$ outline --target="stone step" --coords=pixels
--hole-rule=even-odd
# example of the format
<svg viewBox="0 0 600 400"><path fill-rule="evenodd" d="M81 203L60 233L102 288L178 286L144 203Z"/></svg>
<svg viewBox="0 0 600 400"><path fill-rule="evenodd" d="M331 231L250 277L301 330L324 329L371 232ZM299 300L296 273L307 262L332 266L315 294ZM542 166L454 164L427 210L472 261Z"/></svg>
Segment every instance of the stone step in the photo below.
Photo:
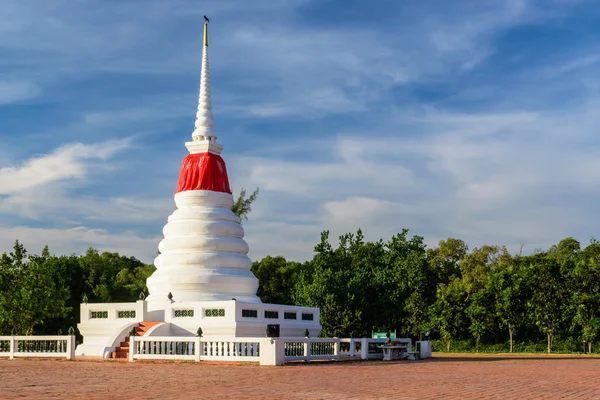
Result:
<svg viewBox="0 0 600 400"><path fill-rule="evenodd" d="M116 359L121 359L129 357L130 343L130 335L124 341L119 344L121 345L114 350L111 354L111 358ZM139 326L135 327L136 336L142 336L151 328L156 325L162 323L160 322L149 321L151 322L140 322Z"/></svg>
<svg viewBox="0 0 600 400"><path fill-rule="evenodd" d="M152 323L146 322L140 322L138 327L137 327L136 331L139 330L145 332L152 328L154 326L160 323L158 322L150 322Z"/></svg>
<svg viewBox="0 0 600 400"><path fill-rule="evenodd" d="M129 356L129 352L127 351L115 351L111 353L111 358L115 359L122 358L128 358Z"/></svg>
<svg viewBox="0 0 600 400"><path fill-rule="evenodd" d="M149 328L162 322L154 321L142 321L144 322L139 322L139 326L142 327Z"/></svg>

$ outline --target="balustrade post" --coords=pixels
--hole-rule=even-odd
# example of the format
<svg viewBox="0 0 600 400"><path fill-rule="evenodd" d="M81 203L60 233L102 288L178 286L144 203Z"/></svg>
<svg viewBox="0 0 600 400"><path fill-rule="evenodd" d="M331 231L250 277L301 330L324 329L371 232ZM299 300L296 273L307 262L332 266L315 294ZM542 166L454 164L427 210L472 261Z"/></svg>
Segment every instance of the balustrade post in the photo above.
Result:
<svg viewBox="0 0 600 400"><path fill-rule="evenodd" d="M337 359L339 359L341 344L341 343L340 339L337 339L335 343L334 353L334 357L335 355Z"/></svg>
<svg viewBox="0 0 600 400"><path fill-rule="evenodd" d="M368 359L368 340L367 338L363 338L362 340L361 338L361 359L366 360Z"/></svg>
<svg viewBox="0 0 600 400"><path fill-rule="evenodd" d="M75 355L76 340L76 336L74 335L69 335L67 340L66 357L67 360L71 360Z"/></svg>
<svg viewBox="0 0 600 400"><path fill-rule="evenodd" d="M275 338L268 338L260 340L260 365L278 365L276 366L284 365L285 361L285 344L284 340L279 339Z"/></svg>
<svg viewBox="0 0 600 400"><path fill-rule="evenodd" d="M195 338L195 351L194 358L195 362L200 362L201 356L201 336L200 338L199 336Z"/></svg>
<svg viewBox="0 0 600 400"><path fill-rule="evenodd" d="M130 336L129 356L129 362L133 362L134 360L134 356L136 352L136 348L135 337L133 334L132 336Z"/></svg>
<svg viewBox="0 0 600 400"><path fill-rule="evenodd" d="M14 356L16 344L15 336L11 336L10 343L9 358L10 360L14 359Z"/></svg>
<svg viewBox="0 0 600 400"><path fill-rule="evenodd" d="M309 363L310 363L311 353L311 343L310 339L306 339L306 341L304 344L304 353L306 357L306 362Z"/></svg>
<svg viewBox="0 0 600 400"><path fill-rule="evenodd" d="M356 340L353 338L351 338L350 341L350 355L351 357L355 357L356 355Z"/></svg>

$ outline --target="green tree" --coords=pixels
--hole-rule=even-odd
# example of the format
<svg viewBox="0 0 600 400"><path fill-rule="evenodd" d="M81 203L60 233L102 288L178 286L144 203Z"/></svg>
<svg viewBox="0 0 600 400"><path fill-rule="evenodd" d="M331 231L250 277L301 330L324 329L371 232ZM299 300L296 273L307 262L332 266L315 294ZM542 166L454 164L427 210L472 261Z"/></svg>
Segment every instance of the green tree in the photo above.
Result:
<svg viewBox="0 0 600 400"><path fill-rule="evenodd" d="M13 247L13 251L10 253L9 258L11 260L12 268L16 270L20 270L28 267L28 255L27 251L23 245L17 239Z"/></svg>
<svg viewBox="0 0 600 400"><path fill-rule="evenodd" d="M467 298L485 286L490 272L494 268L502 261L509 261L511 257L504 246L495 246L485 245L480 248L476 248L470 253L465 255L460 264L460 268L465 290L467 294Z"/></svg>
<svg viewBox="0 0 600 400"><path fill-rule="evenodd" d="M0 273L0 288L2 292L0 299L0 318L4 331L15 328L18 333L32 335L38 327L42 329L50 321L55 318L64 318L72 311L68 306L69 292L65 285L58 263L54 257L45 256L41 257L34 256L27 257L25 248L17 241L10 255L2 258L2 269Z"/></svg>
<svg viewBox="0 0 600 400"><path fill-rule="evenodd" d="M527 258L520 257L518 262L501 262L490 274L490 292L493 293L494 299L495 313L501 327L508 330L509 334L510 352L513 353L513 337L517 330L526 322L526 308L527 300L530 295L529 290L529 286L519 265L527 262Z"/></svg>
<svg viewBox="0 0 600 400"><path fill-rule="evenodd" d="M391 314L388 318L394 327L407 334L420 337L429 328L427 308L434 300L431 292L434 279L428 265L425 245L422 237L418 236L408 237L408 229L403 229L401 233L394 236L385 245L386 252L384 258L387 267L384 272L390 275L388 292L393 304L381 306L390 307Z"/></svg>
<svg viewBox="0 0 600 400"><path fill-rule="evenodd" d="M449 353L451 343L460 333L466 324L465 305L466 292L462 280L454 278L447 284L440 284L437 289L436 296L436 300L432 307L431 315L432 321L432 326L437 329L443 342L446 346L446 349Z"/></svg>
<svg viewBox="0 0 600 400"><path fill-rule="evenodd" d="M437 283L442 283L447 284L454 278L460 278L461 274L459 265L462 259L464 258L468 251L468 247L465 242L459 239L449 238L448 239L439 241L437 248L427 249L427 260Z"/></svg>
<svg viewBox="0 0 600 400"><path fill-rule="evenodd" d="M293 305L292 294L296 278L300 271L303 265L297 262L288 261L283 257L279 256L275 257L267 256L261 260L253 262L251 271L259 279L259 285L257 294L263 303Z"/></svg>
<svg viewBox="0 0 600 400"><path fill-rule="evenodd" d="M315 248L316 255L298 277L293 294L294 303L299 305L317 307L321 308L322 335L343 337L355 332L369 331L374 326L388 323L387 315L376 311L380 301L389 299L385 292L377 292L372 288L383 274L376 275L374 271L380 271L383 248L381 243L364 243L362 233L359 229L356 235L348 234L340 236L338 248L334 249L329 242L329 231L324 231L321 235L321 241ZM401 302L395 309L401 309Z"/></svg>
<svg viewBox="0 0 600 400"><path fill-rule="evenodd" d="M137 300L141 291L146 291L145 280L154 270L154 266L146 266L145 264L133 257L122 256L117 253L113 253L105 252L101 254L95 249L89 248L85 255L80 256L79 261L82 268L86 285L89 289L88 298L92 301L98 302L133 301Z"/></svg>
<svg viewBox="0 0 600 400"><path fill-rule="evenodd" d="M536 255L531 256L531 261L528 272L528 279L531 283L532 293L528 303L528 308L533 318L534 323L547 337L547 350L550 354L552 347L552 341L556 334L563 319L563 313L565 309L567 297L567 293L564 280L560 271L560 265L555 258L545 253L541 253Z"/></svg>
<svg viewBox="0 0 600 400"><path fill-rule="evenodd" d="M573 314L572 321L573 325L580 328L582 339L588 343L588 351L591 352L593 342L596 341L600 333L600 324L596 322L598 317L600 317L600 243L596 239L592 239L589 245L583 250L579 252L579 256L574 268L569 271L570 283L569 287L571 294L570 305L573 310Z"/></svg>
<svg viewBox="0 0 600 400"><path fill-rule="evenodd" d="M476 351L479 352L479 347L482 336L492 327L494 321L493 316L493 301L490 292L484 287L472 295L471 300L465 311L470 321L469 330L475 339L476 343Z"/></svg>
<svg viewBox="0 0 600 400"><path fill-rule="evenodd" d="M248 215L252 209L252 205L257 198L259 192L259 188L256 188L254 192L248 197L246 197L246 189L242 188L239 195L235 201L231 209L241 220L248 220Z"/></svg>

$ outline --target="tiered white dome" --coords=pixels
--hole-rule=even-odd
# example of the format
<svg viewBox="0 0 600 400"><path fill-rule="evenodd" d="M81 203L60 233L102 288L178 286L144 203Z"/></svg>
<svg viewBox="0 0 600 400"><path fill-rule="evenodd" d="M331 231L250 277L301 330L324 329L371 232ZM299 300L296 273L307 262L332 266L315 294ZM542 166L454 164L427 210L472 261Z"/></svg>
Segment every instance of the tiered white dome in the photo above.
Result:
<svg viewBox="0 0 600 400"><path fill-rule="evenodd" d="M256 294L258 280L250 270L252 263L247 255L249 248L243 238L244 232L239 219L231 210L233 199L232 194L203 190L191 190L175 194L175 201L178 209L169 217L168 222L163 231L165 237L159 244L160 255L156 258L154 263L158 270L146 281L152 300L167 299L168 293L172 293L174 301L230 300L234 298L241 301L260 302Z"/></svg>

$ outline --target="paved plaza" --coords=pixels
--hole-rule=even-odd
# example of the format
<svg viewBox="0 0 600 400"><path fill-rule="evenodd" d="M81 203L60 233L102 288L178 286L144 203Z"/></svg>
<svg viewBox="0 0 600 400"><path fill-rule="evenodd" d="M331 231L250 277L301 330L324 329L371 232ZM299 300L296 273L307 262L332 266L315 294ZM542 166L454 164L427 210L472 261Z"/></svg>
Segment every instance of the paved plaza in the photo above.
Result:
<svg viewBox="0 0 600 400"><path fill-rule="evenodd" d="M263 367L252 365L228 365L222 364L164 363L94 361L0 360L0 399L240 399L462 399L600 399L600 359L532 359L459 357L461 358L437 358L415 362L385 362L381 361L330 363L291 364L281 367Z"/></svg>

